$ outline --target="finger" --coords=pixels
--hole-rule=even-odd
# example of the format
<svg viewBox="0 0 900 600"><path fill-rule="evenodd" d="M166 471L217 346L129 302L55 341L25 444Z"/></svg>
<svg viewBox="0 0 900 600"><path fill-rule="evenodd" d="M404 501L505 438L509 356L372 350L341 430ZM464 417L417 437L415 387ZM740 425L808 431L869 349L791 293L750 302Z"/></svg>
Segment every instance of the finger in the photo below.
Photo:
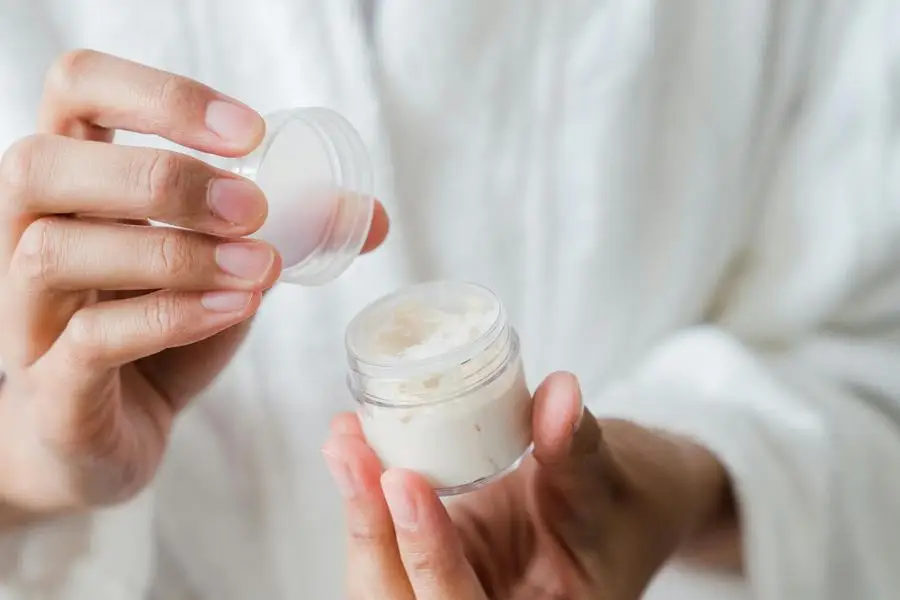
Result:
<svg viewBox="0 0 900 600"><path fill-rule="evenodd" d="M574 490L592 486L602 479L602 486L612 494L627 487L628 483L604 439L603 432L597 420L584 405L578 380L573 374L560 372L548 376L535 392L533 423L535 443L533 454L540 467L540 478L561 490Z"/></svg>
<svg viewBox="0 0 900 600"><path fill-rule="evenodd" d="M382 485L395 527L400 554L417 600L469 600L486 599L486 595L467 559L455 528L445 508L426 481L410 472L392 469L382 475Z"/></svg>
<svg viewBox="0 0 900 600"><path fill-rule="evenodd" d="M17 239L23 229L38 214L77 214L81 216L138 220L148 219L219 235L245 235L257 230L266 219L267 205L262 191L253 183L183 154L156 149L127 147L75 140L59 136L37 135L18 141L5 152L0 163L0 213L8 225L13 224L13 239Z"/></svg>
<svg viewBox="0 0 900 600"><path fill-rule="evenodd" d="M75 50L62 55L48 71L39 121L40 131L93 140L110 141L112 130L121 129L165 137L180 145L225 156L244 155L258 145L263 138L265 127L263 119L249 107L193 80L126 60L90 50Z"/></svg>
<svg viewBox="0 0 900 600"><path fill-rule="evenodd" d="M414 598L398 552L392 521L380 487L381 466L373 452L360 438L333 433L321 450L344 501L346 525L348 530L348 585L351 598L362 600L370 598L387 598L399 600Z"/></svg>
<svg viewBox="0 0 900 600"><path fill-rule="evenodd" d="M533 418L535 445L533 454L538 467L535 473L535 492L539 509L554 520L549 532L562 538L569 547L585 547L583 537L585 524L593 522L607 514L608 503L621 496L628 487L628 481L606 443L600 425L583 403L579 384L574 375L567 373L554 373L536 389Z"/></svg>
<svg viewBox="0 0 900 600"><path fill-rule="evenodd" d="M348 412L338 414L338 415L332 419L330 426L331 435L355 437L359 439L364 439L364 435L359 418L356 413Z"/></svg>
<svg viewBox="0 0 900 600"><path fill-rule="evenodd" d="M540 463L551 464L566 460L573 448L577 432L581 429L584 412L580 387L577 378L569 373L554 373L547 377L535 391L533 416L534 448L534 456ZM588 425L585 433L590 433L591 429Z"/></svg>
<svg viewBox="0 0 900 600"><path fill-rule="evenodd" d="M171 348L188 345L207 338L249 318L259 307L260 293L244 291L181 292L160 291L141 296L89 305L75 312L60 336L41 360L43 364L54 364L65 380L89 389L98 374L103 375L109 370Z"/></svg>
<svg viewBox="0 0 900 600"><path fill-rule="evenodd" d="M370 252L378 247L383 243L387 236L389 231L389 218L384 206L376 199L372 221L368 235L361 252L366 253Z"/></svg>
<svg viewBox="0 0 900 600"><path fill-rule="evenodd" d="M33 222L23 235L11 262L9 277L11 289L33 304L39 292L50 290L139 290L162 289L186 291L224 289L262 290L272 285L281 271L274 248L263 242L248 240L227 240L180 229L129 225L62 218L44 218Z"/></svg>

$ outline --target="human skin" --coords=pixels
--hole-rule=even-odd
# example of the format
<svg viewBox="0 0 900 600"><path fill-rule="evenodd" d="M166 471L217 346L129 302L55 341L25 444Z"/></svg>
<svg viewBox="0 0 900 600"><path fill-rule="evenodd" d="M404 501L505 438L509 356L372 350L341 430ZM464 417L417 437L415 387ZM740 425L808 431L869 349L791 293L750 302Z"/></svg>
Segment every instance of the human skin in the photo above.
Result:
<svg viewBox="0 0 900 600"><path fill-rule="evenodd" d="M535 393L534 454L514 473L482 489L443 504L422 477L403 470L382 471L375 453L367 446L356 416L348 414L337 419L322 451L345 501L349 553L346 585L351 599L382 598L394 600L524 600L536 598L602 598L612 600L637 600L660 568L670 559L686 553L708 565L721 566L723 556L737 557L739 537L728 477L715 456L691 440L619 420L597 420L583 407L576 378L559 372L548 377Z"/></svg>
<svg viewBox="0 0 900 600"><path fill-rule="evenodd" d="M0 163L0 351L5 378L0 389L0 528L127 500L150 482L164 453L173 419L231 360L267 290L280 274L280 257L269 244L245 238L263 224L267 210L265 196L254 183L180 153L111 144L115 129L158 135L186 147L227 158L247 154L262 141L265 127L262 117L248 107L198 82L97 52L82 50L62 55L48 73L36 133L6 148ZM377 247L387 234L387 216L379 204L364 252ZM151 219L179 228L148 226Z"/></svg>

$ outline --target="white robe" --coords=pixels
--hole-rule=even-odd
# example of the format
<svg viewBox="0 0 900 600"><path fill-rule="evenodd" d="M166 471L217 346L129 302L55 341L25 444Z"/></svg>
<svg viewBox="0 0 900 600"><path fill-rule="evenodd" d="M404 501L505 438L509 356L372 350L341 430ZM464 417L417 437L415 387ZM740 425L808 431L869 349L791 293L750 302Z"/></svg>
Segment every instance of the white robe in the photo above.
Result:
<svg viewBox="0 0 900 600"><path fill-rule="evenodd" d="M900 8L894 0L753 0L726 2L699 0L385 0L368 29L356 0L0 0L0 148L32 131L45 67L64 49L87 46L193 76L264 111L290 106L324 105L344 113L363 134L377 165L377 189L393 218L389 242L332 284L314 290L281 285L267 298L247 343L228 370L181 418L163 469L153 488L126 506L32 528L0 539L0 599L131 600L141 598L238 600L341 599L343 540L339 501L317 453L332 414L353 407L344 383L343 328L356 310L379 295L424 278L470 279L490 286L503 298L520 333L531 384L557 368L578 374L597 415L619 416L693 436L719 455L735 480L747 563L744 579L671 569L659 576L650 599L880 600L900 596L900 173L898 169ZM153 139L122 135L122 142L159 144Z"/></svg>

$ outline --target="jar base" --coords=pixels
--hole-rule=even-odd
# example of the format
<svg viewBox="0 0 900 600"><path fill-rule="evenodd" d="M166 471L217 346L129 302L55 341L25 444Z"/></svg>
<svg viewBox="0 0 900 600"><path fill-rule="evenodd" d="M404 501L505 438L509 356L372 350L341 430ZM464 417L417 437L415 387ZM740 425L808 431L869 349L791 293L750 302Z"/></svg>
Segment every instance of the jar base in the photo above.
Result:
<svg viewBox="0 0 900 600"><path fill-rule="evenodd" d="M504 469L495 473L466 484L458 485L460 486L434 488L435 493L442 498L447 498L464 494L469 493L495 482L516 471L523 461L532 453L534 446L533 441L526 449L514 462Z"/></svg>

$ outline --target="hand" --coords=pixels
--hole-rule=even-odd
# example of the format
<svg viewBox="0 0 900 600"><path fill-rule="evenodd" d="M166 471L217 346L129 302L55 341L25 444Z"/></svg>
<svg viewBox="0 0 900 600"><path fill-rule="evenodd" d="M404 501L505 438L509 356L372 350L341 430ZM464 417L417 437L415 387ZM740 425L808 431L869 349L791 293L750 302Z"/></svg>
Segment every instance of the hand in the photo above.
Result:
<svg viewBox="0 0 900 600"><path fill-rule="evenodd" d="M180 153L111 145L115 128L160 135L186 147L223 156L245 155L263 139L263 118L247 107L197 82L92 51L78 51L62 56L48 74L37 134L17 142L4 153L0 169L0 351L6 379L0 391L0 502L16 513L44 514L119 501L137 492L151 479L162 455L173 418L227 364L245 333L249 317L260 307L261 295L279 276L280 260L272 246L243 238L260 227L266 218L266 199L255 184ZM380 208L367 247L377 246L386 234L385 214ZM179 228L149 226L148 220L163 222Z"/></svg>
<svg viewBox="0 0 900 600"><path fill-rule="evenodd" d="M582 407L577 383L573 376L559 374L549 377L536 392L534 417L535 453L516 472L476 492L448 500L446 509L422 477L396 469L383 473L374 452L366 445L355 415L341 415L322 451L345 499L349 538L348 585L351 599L380 598L387 600L458 600L570 598L638 599L655 573L684 544L699 535L725 511L727 484L723 469L709 453L692 442L622 421L598 422Z"/></svg>

